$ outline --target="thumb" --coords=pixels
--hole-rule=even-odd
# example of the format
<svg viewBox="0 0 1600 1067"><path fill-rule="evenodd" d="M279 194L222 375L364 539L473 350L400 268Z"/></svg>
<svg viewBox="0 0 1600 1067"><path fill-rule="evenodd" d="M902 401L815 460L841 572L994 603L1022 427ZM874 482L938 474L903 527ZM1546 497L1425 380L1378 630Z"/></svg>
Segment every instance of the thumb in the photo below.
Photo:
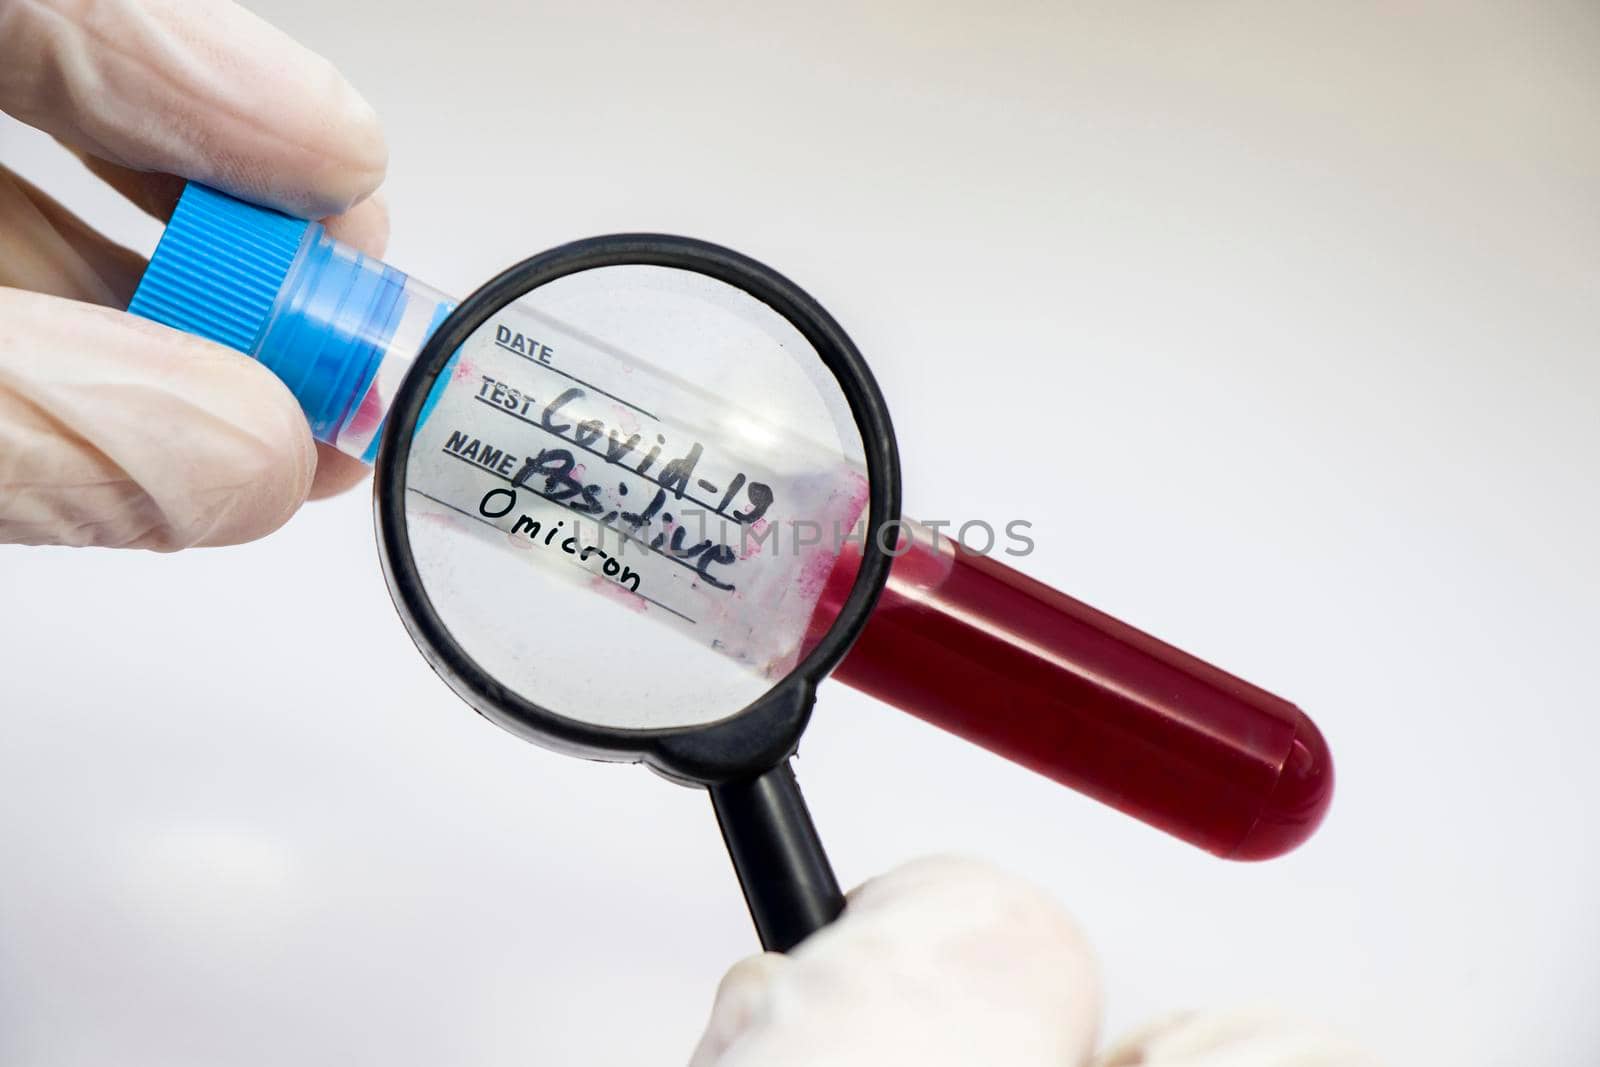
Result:
<svg viewBox="0 0 1600 1067"><path fill-rule="evenodd" d="M0 109L78 149L133 170L177 174L306 218L343 213L379 186L388 153L374 111L329 63L230 0L100 0L94 3L0 3Z"/></svg>
<svg viewBox="0 0 1600 1067"><path fill-rule="evenodd" d="M219 346L125 314L41 294L0 288L0 542L147 548L166 552L194 545L234 544L261 537L283 524L305 499L315 470L315 454L304 418L289 392L260 365Z"/></svg>
<svg viewBox="0 0 1600 1067"><path fill-rule="evenodd" d="M935 857L910 863L857 889L842 916L785 956L760 956L734 967L720 988L708 1027L690 1067L784 1067L824 1063L837 1067L881 1067L885 1064L914 1063L922 1067L964 1067L976 1063L1002 1067L1075 1067L1087 1060L1096 1039L1101 998L1097 968L1090 949L1071 920L1050 897L1028 883L972 861Z"/></svg>

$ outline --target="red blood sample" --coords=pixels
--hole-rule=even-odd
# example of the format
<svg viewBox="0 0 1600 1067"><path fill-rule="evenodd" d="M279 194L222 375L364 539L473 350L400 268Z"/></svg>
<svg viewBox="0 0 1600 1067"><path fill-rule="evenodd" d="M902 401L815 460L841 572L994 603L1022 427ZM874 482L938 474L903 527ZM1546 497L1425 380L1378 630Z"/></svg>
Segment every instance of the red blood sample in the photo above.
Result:
<svg viewBox="0 0 1600 1067"><path fill-rule="evenodd" d="M1291 850L1315 832L1332 798L1332 757L1316 725L1295 706L985 556L967 555L945 537L933 548L931 531L919 528L912 548L895 561L884 593L860 637L833 675L856 688L1221 857L1242 860L1269 859ZM858 553L837 563L813 618L818 632L837 615L860 563Z"/></svg>

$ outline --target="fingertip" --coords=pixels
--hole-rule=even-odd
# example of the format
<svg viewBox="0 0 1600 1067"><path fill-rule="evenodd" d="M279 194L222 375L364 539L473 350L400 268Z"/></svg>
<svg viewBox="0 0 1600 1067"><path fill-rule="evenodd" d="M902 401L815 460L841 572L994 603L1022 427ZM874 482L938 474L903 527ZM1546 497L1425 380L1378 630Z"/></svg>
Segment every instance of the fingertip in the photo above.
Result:
<svg viewBox="0 0 1600 1067"><path fill-rule="evenodd" d="M134 391L121 406L124 419L130 426L146 421L178 427L188 447L174 452L168 436L130 435L119 444L125 466L157 504L169 527L160 542L143 546L168 551L191 546L215 547L246 543L266 536L284 525L307 499L316 471L316 454L310 430L298 403L284 384L261 364L223 346L126 313L107 312L108 320L120 326L125 342L113 356Z"/></svg>
<svg viewBox="0 0 1600 1067"><path fill-rule="evenodd" d="M264 367L219 345L122 312L37 293L0 289L0 365L12 439L27 443L6 456L13 492L0 501L0 535L29 544L99 545L169 552L196 545L227 545L253 540L276 530L298 509L311 487L317 461L307 423L291 393Z"/></svg>
<svg viewBox="0 0 1600 1067"><path fill-rule="evenodd" d="M386 177L389 152L386 139L377 111L332 64L323 59L325 89L303 103L300 126L305 142L307 172L299 188L279 186L279 195L300 203L290 203L291 213L310 218L343 215L371 199ZM312 113L320 120L314 123L304 120ZM294 125L293 117L285 117L285 124Z"/></svg>
<svg viewBox="0 0 1600 1067"><path fill-rule="evenodd" d="M763 952L740 960L727 971L719 984L716 995L718 1001L726 1001L735 1006L745 1006L757 1000L767 987L785 967L792 965L790 958L775 952Z"/></svg>
<svg viewBox="0 0 1600 1067"><path fill-rule="evenodd" d="M330 64L333 75L344 87L339 97L345 112L338 123L347 156L346 166L356 194L343 210L348 210L375 194L386 176L389 157L387 140L379 114L372 104Z"/></svg>
<svg viewBox="0 0 1600 1067"><path fill-rule="evenodd" d="M214 499L208 507L203 500L199 510L209 526L192 544L209 547L243 544L266 536L284 525L311 495L318 467L317 451L304 417L295 399L275 376L253 361L228 352L218 352L221 358L207 370L214 406L205 414L211 427L213 473L199 482Z"/></svg>
<svg viewBox="0 0 1600 1067"><path fill-rule="evenodd" d="M324 443L317 441L315 449L315 473L306 499L314 501L340 495L366 480L371 469L359 460Z"/></svg>
<svg viewBox="0 0 1600 1067"><path fill-rule="evenodd" d="M390 216L386 198L380 190L344 213L326 218L322 221L329 234L338 240L374 257L383 257L390 232Z"/></svg>
<svg viewBox="0 0 1600 1067"><path fill-rule="evenodd" d="M710 1017L688 1067L701 1067L716 1063L752 1024L768 998L773 984L794 963L790 958L777 953L768 952L745 958L730 968L718 985Z"/></svg>
<svg viewBox="0 0 1600 1067"><path fill-rule="evenodd" d="M779 953L766 952L742 959L727 971L718 986L714 1000L712 1027L730 1035L744 1028L762 1003L774 981L789 967L793 965L793 961Z"/></svg>
<svg viewBox="0 0 1600 1067"><path fill-rule="evenodd" d="M61 43L29 64L49 68L54 51L73 59L45 76L18 79L24 90L12 94L6 109L78 149L133 170L175 174L306 219L342 214L374 194L387 169L388 147L376 110L331 63L237 3L91 4L68 21L49 4L21 5L16 28ZM149 206L159 213L165 198L159 195Z"/></svg>

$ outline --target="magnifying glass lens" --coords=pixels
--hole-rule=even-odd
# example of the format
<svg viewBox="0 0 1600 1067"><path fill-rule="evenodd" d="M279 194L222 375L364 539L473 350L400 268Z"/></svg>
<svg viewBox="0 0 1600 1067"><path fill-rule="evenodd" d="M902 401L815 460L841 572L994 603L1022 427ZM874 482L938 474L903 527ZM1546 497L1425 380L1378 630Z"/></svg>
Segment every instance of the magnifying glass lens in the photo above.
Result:
<svg viewBox="0 0 1600 1067"><path fill-rule="evenodd" d="M441 622L484 674L520 697L565 718L597 727L652 730L703 725L732 716L787 676L819 628L818 599L841 549L864 525L869 490L862 437L843 390L818 353L788 318L741 289L693 270L630 263L578 271L532 289L488 318L460 345L435 382L412 440L404 475L405 516L418 579Z"/></svg>

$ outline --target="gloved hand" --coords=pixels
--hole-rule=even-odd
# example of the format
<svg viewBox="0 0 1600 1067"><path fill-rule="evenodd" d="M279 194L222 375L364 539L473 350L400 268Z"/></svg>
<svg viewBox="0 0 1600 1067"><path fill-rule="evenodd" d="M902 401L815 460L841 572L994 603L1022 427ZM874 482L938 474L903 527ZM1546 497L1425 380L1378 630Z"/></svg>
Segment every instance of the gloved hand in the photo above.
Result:
<svg viewBox="0 0 1600 1067"><path fill-rule="evenodd" d="M764 954L738 963L723 979L705 1032L689 1067L879 1067L909 1063L922 1067L1079 1067L1092 1061L1101 1004L1097 965L1083 936L1052 898L1026 883L971 861L942 858L914 861L853 891L844 915L786 955ZM1338 1039L1272 1015L1183 1015L1142 1031L1093 1060L1095 1067L1356 1067L1369 1063Z"/></svg>
<svg viewBox="0 0 1600 1067"><path fill-rule="evenodd" d="M314 444L294 398L269 372L240 354L108 308L124 308L144 268L142 258L101 236L42 192L0 165L0 541L174 549L245 542L275 530L308 498L347 489L365 473L359 462ZM186 177L306 218L327 217L334 236L377 256L387 239L387 215L371 195L383 178L387 152L374 112L327 62L227 0L0 0L0 110L53 135L82 156L91 169L150 214L168 218Z"/></svg>

